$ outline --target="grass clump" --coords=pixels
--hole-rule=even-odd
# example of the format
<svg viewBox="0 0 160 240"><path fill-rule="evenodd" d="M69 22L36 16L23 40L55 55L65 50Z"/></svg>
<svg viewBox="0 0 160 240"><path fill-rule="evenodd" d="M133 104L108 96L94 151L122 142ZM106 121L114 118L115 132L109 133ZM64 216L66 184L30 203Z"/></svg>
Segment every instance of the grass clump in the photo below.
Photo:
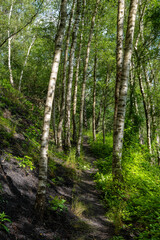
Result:
<svg viewBox="0 0 160 240"><path fill-rule="evenodd" d="M87 207L83 202L79 201L80 200L76 197L77 198L73 199L72 204L72 208L71 209L76 216L81 218L83 215L83 214L87 209Z"/></svg>
<svg viewBox="0 0 160 240"><path fill-rule="evenodd" d="M74 148L72 148L69 153L65 162L65 165L70 167L76 170L83 170L90 169L90 163L89 163L85 160L83 152L82 151L80 157L77 157L76 154L76 149Z"/></svg>

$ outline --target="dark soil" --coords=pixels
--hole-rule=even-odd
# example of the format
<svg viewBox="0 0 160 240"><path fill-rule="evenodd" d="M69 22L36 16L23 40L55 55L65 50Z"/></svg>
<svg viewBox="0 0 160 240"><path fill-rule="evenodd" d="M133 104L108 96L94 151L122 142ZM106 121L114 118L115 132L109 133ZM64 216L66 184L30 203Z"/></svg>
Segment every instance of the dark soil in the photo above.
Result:
<svg viewBox="0 0 160 240"><path fill-rule="evenodd" d="M84 138L84 149L86 158L91 164L91 169L83 171L75 176L74 170L63 166L61 159L55 159L57 165L56 176L59 176L60 181L55 184L49 179L48 181L49 185L47 191L47 203L51 195L52 196L60 196L66 200L68 211L58 212L51 211L48 207L45 213L43 222L40 222L34 211L34 206L37 183L37 171L26 170L19 167L18 163L15 159L11 158L9 160L5 154L1 154L0 159L0 182L2 185L2 191L0 199L0 212L5 212L11 219L12 223L8 223L4 224L9 228L9 234L1 228L0 233L0 240L91 240L96 240L111 239L114 234L114 226L105 217L105 210L100 200L100 195L96 188L95 184L93 180L93 175L96 171L94 164L95 159L92 154L87 143L87 138ZM73 203L76 201L82 203L85 208L81 213L77 214L73 211Z"/></svg>

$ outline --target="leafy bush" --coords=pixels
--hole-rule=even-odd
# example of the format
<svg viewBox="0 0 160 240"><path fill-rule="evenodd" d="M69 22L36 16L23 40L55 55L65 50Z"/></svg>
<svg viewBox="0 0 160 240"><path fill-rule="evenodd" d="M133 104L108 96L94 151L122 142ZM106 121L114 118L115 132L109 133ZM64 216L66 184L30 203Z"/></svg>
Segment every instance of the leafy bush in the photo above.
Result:
<svg viewBox="0 0 160 240"><path fill-rule="evenodd" d="M0 227L6 231L9 232L9 230L7 226L4 224L7 222L11 223L11 221L7 215L6 216L5 212L1 212L3 213L0 213Z"/></svg>
<svg viewBox="0 0 160 240"><path fill-rule="evenodd" d="M25 156L21 158L22 157L16 157L14 156L10 153L5 152L6 154L6 160L8 161L12 158L16 159L18 162L18 164L19 166L28 170L28 169L32 170L35 169L35 166L33 165L32 158L28 156Z"/></svg>
<svg viewBox="0 0 160 240"><path fill-rule="evenodd" d="M35 166L33 165L32 158L28 156L24 156L23 158L17 157L15 157L19 163L19 165L20 167L32 170L35 169Z"/></svg>
<svg viewBox="0 0 160 240"><path fill-rule="evenodd" d="M67 210L67 208L64 203L66 202L66 200L60 197L56 196L54 197L50 196L51 200L49 201L50 207L50 209L54 211L58 211L63 212L61 211Z"/></svg>

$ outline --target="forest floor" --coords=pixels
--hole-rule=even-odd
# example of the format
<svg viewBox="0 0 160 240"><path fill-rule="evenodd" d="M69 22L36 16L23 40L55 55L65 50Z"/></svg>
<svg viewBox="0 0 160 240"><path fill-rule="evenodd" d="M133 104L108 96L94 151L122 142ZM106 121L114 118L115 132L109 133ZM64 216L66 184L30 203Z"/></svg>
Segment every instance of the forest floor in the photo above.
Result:
<svg viewBox="0 0 160 240"><path fill-rule="evenodd" d="M71 176L73 172L68 167L64 167L63 163L61 159L55 158L57 167L56 173L61 180L58 184L53 184L50 179L48 180L47 199L49 200L50 196L54 197L59 195L59 199L65 199L68 210L63 212L57 211L52 211L47 208L43 222L39 221L34 212L34 204L36 192L37 181L37 171L27 171L19 166L16 159L9 157L5 153L0 156L0 180L2 187L0 210L5 212L10 218L12 222L4 224L9 228L9 233L2 229L0 231L0 239L3 240L91 240L96 240L111 239L114 235L114 226L105 217L105 210L100 199L100 194L97 189L93 180L93 176L96 171L94 164L95 159L89 148L86 137L84 137L83 147L85 155L85 160L90 163L91 168L81 171L79 171L76 178Z"/></svg>

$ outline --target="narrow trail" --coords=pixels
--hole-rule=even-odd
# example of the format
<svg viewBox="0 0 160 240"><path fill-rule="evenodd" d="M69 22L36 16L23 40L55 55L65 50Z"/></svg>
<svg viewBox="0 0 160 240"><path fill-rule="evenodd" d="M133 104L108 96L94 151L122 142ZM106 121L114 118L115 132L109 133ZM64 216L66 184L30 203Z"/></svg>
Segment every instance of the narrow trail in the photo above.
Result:
<svg viewBox="0 0 160 240"><path fill-rule="evenodd" d="M88 170L84 170L82 173L81 177L81 181L76 184L75 189L75 193L79 200L83 203L84 203L87 208L87 211L82 218L89 226L91 230L88 235L83 238L85 240L90 240L88 239L97 240L104 240L111 239L112 236L113 238L114 232L114 228L113 224L106 220L105 213L106 212L104 207L100 200L100 194L96 188L96 185L93 179L93 174L95 174L97 170L94 164L95 159L96 160L91 151L88 143L87 142L88 138L84 136L83 149L85 153L85 160L91 164L91 168Z"/></svg>
<svg viewBox="0 0 160 240"><path fill-rule="evenodd" d="M19 167L17 160L12 157L7 161L7 155L0 156L0 182L2 185L3 191L0 196L0 213L4 211L8 215L12 222L6 224L10 231L8 232L2 230L0 225L0 240L78 240L106 240L111 239L114 235L114 226L105 217L105 210L103 205L100 200L100 194L96 188L93 177L97 170L94 164L95 158L93 155L87 142L87 137L84 137L83 149L85 154L85 160L90 163L91 167L90 169L81 171L80 175L73 174L73 169L65 167L62 159L57 159L56 171L57 170L56 176L61 177L63 181L55 184L49 179L50 186L47 187L47 199L50 200L50 196L58 196L61 198L66 200L68 211L65 211L61 214L58 212L46 210L46 214L43 223L38 220L34 211L34 205L36 194L37 182L38 180L36 171L26 171ZM76 214L73 210L73 205L76 201L84 206L80 215ZM77 177L73 179L72 174Z"/></svg>

